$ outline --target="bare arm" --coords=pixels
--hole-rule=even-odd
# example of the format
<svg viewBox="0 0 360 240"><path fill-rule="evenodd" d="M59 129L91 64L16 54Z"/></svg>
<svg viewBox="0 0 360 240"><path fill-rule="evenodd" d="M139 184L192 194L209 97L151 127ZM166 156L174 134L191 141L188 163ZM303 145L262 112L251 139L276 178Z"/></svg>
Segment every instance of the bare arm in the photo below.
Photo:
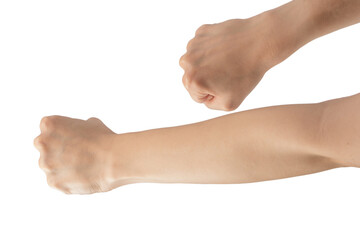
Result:
<svg viewBox="0 0 360 240"><path fill-rule="evenodd" d="M360 22L360 2L357 0L302 0L307 9L309 9L312 23L309 23L310 28L312 24L312 30L315 34L314 37L318 37L332 32L340 29Z"/></svg>
<svg viewBox="0 0 360 240"><path fill-rule="evenodd" d="M293 0L287 4L264 13L271 21L271 23L276 30L273 30L270 39L270 45L274 47L274 53L269 60L270 65L273 66L285 59L301 47L315 39L335 31L352 25L360 22L360 1L356 0Z"/></svg>
<svg viewBox="0 0 360 240"><path fill-rule="evenodd" d="M125 177L136 182L171 182L194 183L244 183L283 178L313 173L341 166L354 166L360 159L360 114L352 112L360 105L360 94L359 96L315 104L288 105L263 108L236 113L206 121L183 126L158 129L140 132L116 135L114 143L113 157L115 164L115 179L119 176L123 176L124 168L129 175ZM117 167L115 163L121 163L123 167Z"/></svg>
<svg viewBox="0 0 360 240"><path fill-rule="evenodd" d="M186 52L180 59L180 65L184 70L183 83L190 95L196 102L203 103L211 109L228 110L235 110L259 82L268 70L283 61L300 48L309 42L319 37L342 28L358 23L360 19L360 0L295 0L286 4L247 19L232 19L219 23L202 25L196 32L194 38L188 42Z"/></svg>
<svg viewBox="0 0 360 240"><path fill-rule="evenodd" d="M360 94L350 97L314 104L287 105L257 109L241 112L189 125L122 134L115 134L98 119L94 118L86 121L58 116L44 117L41 123L42 134L35 139L35 146L41 151L40 166L47 174L49 185L69 193L90 193L110 190L125 184L138 182L189 183L239 183L261 181L308 174L344 166L360 166L360 113L357 111L360 105Z"/></svg>

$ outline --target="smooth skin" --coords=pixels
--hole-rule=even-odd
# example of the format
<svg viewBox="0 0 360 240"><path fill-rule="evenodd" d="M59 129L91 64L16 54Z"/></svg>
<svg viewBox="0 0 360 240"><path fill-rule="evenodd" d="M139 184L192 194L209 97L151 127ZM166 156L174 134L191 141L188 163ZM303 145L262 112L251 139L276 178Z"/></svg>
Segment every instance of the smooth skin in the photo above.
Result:
<svg viewBox="0 0 360 240"><path fill-rule="evenodd" d="M267 71L287 58L297 50L312 40L337 30L360 22L360 0L294 0L282 6L247 19L233 19L219 23L202 25L196 32L194 38L189 41L186 52L180 59L179 64L184 69L183 84L194 101L205 104L208 108L213 109L229 111L235 110L243 101L259 82Z"/></svg>
<svg viewBox="0 0 360 240"><path fill-rule="evenodd" d="M115 133L96 118L84 120L58 116L43 117L40 124L41 134L34 139L34 145L40 152L39 166L45 171L49 185L66 193L85 194L108 191L126 184L142 182L175 183L241 183L263 181L303 175L340 167L360 167L360 94L315 104L307 104L276 106L240 112L209 120L188 125L121 134ZM193 100L203 103L211 109L235 110L261 79L267 70L284 60L306 43L318 37L360 21L360 0L295 0L280 7L245 20L235 19L217 24L203 26L199 28L194 39L189 42L186 53L179 62L185 71L183 81Z"/></svg>
<svg viewBox="0 0 360 240"><path fill-rule="evenodd" d="M360 113L358 109L360 105L360 94L352 96L314 104L287 105L262 108L235 113L205 121L187 125L121 134L114 133L97 118L91 118L85 121L61 116L48 116L43 118L40 125L41 133L33 142L40 153L39 166L45 171L49 185L66 193L85 194L108 191L123 185L142 182L165 183L246 183L291 177L318 172L339 167L360 167Z"/></svg>

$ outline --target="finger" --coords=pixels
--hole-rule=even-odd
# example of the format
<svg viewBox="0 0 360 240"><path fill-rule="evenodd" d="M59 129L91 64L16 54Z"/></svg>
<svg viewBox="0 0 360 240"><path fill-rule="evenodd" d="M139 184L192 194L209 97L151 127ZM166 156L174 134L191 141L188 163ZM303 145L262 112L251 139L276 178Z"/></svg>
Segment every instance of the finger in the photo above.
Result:
<svg viewBox="0 0 360 240"><path fill-rule="evenodd" d="M60 154L64 151L64 148L59 144L61 144L61 140L57 139L52 139L51 142L46 145L46 150L40 152L40 155L38 163L40 168L44 171L47 172L57 172L61 169L64 168L65 161L59 159Z"/></svg>
<svg viewBox="0 0 360 240"><path fill-rule="evenodd" d="M188 91L188 81L186 77L186 74L184 74L182 78L182 82L187 91Z"/></svg>
<svg viewBox="0 0 360 240"><path fill-rule="evenodd" d="M216 101L215 99L212 99L212 101L208 101L204 103L206 107L212 110L224 110Z"/></svg>
<svg viewBox="0 0 360 240"><path fill-rule="evenodd" d="M58 177L56 188L61 191L62 191L67 194L90 194L98 192L103 192L103 188L100 188L100 185L95 183L87 183L79 181L79 179L73 177L69 174L65 175L60 175L61 174L57 175L57 179Z"/></svg>
<svg viewBox="0 0 360 240"><path fill-rule="evenodd" d="M195 62L199 61L199 57L201 56L201 52L199 51L193 50L191 51L186 53L180 57L179 62L180 67L184 69L186 71L188 71L192 69Z"/></svg>
<svg viewBox="0 0 360 240"><path fill-rule="evenodd" d="M60 186L60 184L58 180L57 175L54 173L47 173L46 176L47 184L51 187L56 188Z"/></svg>
<svg viewBox="0 0 360 240"><path fill-rule="evenodd" d="M195 102L200 103L204 103L212 99L213 98L215 97L207 93L194 92L190 92L189 91L190 95Z"/></svg>
<svg viewBox="0 0 360 240"><path fill-rule="evenodd" d="M209 101L206 101L205 104L207 108L214 110L231 111L235 110L241 104L239 103L238 103L232 99L225 99L220 97L216 97Z"/></svg>
<svg viewBox="0 0 360 240"><path fill-rule="evenodd" d="M204 102L204 105L208 108L214 110L223 110L221 99L221 97L217 96L218 97L214 97L207 99L208 100Z"/></svg>
<svg viewBox="0 0 360 240"><path fill-rule="evenodd" d="M47 161L46 162L44 156L40 156L39 160L38 161L39 168L45 172L45 173L49 173L52 172L49 165Z"/></svg>
<svg viewBox="0 0 360 240"><path fill-rule="evenodd" d="M71 192L69 188L64 184L58 174L54 173L48 173L47 176L47 184L51 187L55 189L63 192L67 194L71 194Z"/></svg>
<svg viewBox="0 0 360 240"><path fill-rule="evenodd" d="M204 24L202 25L195 31L195 35L198 36L198 35L202 35L209 32L210 28L211 28L212 24Z"/></svg>
<svg viewBox="0 0 360 240"><path fill-rule="evenodd" d="M180 57L179 62L180 67L184 69L184 71L186 66L185 59L186 53Z"/></svg>
<svg viewBox="0 0 360 240"><path fill-rule="evenodd" d="M57 115L52 115L50 116L46 116L41 119L40 124L40 129L42 133L51 133L56 132L62 129L63 123L67 122L65 121L69 121L73 122L73 120L79 120L80 122L80 119L77 119L63 116Z"/></svg>
<svg viewBox="0 0 360 240"><path fill-rule="evenodd" d="M59 138L59 134L55 132L51 132L50 134L44 133L42 133L35 138L34 137L33 143L34 147L43 154L46 152L50 152L50 151L54 150L53 146L59 146L61 141Z"/></svg>
<svg viewBox="0 0 360 240"><path fill-rule="evenodd" d="M192 39L188 41L186 48L187 51L191 50L194 46L194 44L196 41L195 37L193 38Z"/></svg>
<svg viewBox="0 0 360 240"><path fill-rule="evenodd" d="M40 128L42 132L54 132L59 130L63 128L63 126L69 124L73 124L76 122L80 122L84 121L83 119L75 118L68 117L59 115L49 115L51 116L46 116L41 119L40 124Z"/></svg>
<svg viewBox="0 0 360 240"><path fill-rule="evenodd" d="M190 95L194 101L199 103L203 103L213 98L215 94L211 94L208 89L204 85L202 80L194 77L192 77L192 80L189 79L186 73L185 78L185 84Z"/></svg>
<svg viewBox="0 0 360 240"><path fill-rule="evenodd" d="M46 173L51 173L49 172L55 173L57 168L56 164L49 156L42 154L39 159L38 162L39 167Z"/></svg>
<svg viewBox="0 0 360 240"><path fill-rule="evenodd" d="M45 143L43 139L43 135L41 134L39 135L34 139L33 144L36 149L41 152L44 152L45 148Z"/></svg>
<svg viewBox="0 0 360 240"><path fill-rule="evenodd" d="M46 116L42 118L40 122L40 126L39 126L42 133L49 131L51 131L53 129L54 125L54 118L50 116Z"/></svg>
<svg viewBox="0 0 360 240"><path fill-rule="evenodd" d="M204 102L204 103L209 102L211 102L214 98L214 96L209 94L208 94Z"/></svg>

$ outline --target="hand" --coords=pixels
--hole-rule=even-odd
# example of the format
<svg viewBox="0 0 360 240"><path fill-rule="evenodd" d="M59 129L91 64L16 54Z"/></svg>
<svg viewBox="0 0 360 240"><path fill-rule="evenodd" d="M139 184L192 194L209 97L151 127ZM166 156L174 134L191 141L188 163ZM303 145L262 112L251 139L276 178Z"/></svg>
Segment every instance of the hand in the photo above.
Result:
<svg viewBox="0 0 360 240"><path fill-rule="evenodd" d="M194 100L199 103L204 103L208 108L213 109L230 111L236 109L254 88L262 78L266 71L276 64L276 54L277 49L276 45L272 40L272 25L267 15L259 15L249 19L233 19L220 23L203 25L196 30L195 37L187 44L187 51L180 59L179 65L184 69L183 84Z"/></svg>
<svg viewBox="0 0 360 240"><path fill-rule="evenodd" d="M34 139L34 145L40 152L39 167L46 172L48 184L53 187L66 193L73 193L84 194L108 191L116 187L112 185L111 173L112 165L108 154L111 144L112 136L117 135L108 128L98 118L91 118L85 121L83 120L59 116L50 116L42 118L40 125L41 134Z"/></svg>

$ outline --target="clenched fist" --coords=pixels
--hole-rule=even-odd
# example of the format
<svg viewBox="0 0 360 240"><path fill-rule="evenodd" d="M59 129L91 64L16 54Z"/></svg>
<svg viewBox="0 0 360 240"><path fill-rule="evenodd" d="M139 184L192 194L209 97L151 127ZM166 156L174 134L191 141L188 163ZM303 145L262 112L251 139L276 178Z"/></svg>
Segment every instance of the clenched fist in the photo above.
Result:
<svg viewBox="0 0 360 240"><path fill-rule="evenodd" d="M41 169L45 171L49 185L66 193L86 194L90 193L107 191L114 188L111 177L112 167L108 152L111 145L112 136L116 135L97 118L91 118L85 121L83 120L59 116L49 116L43 118L40 124L41 134L34 139L34 145L40 152L39 164Z"/></svg>
<svg viewBox="0 0 360 240"><path fill-rule="evenodd" d="M197 29L195 37L188 42L187 47L187 51L180 59L179 64L184 70L183 83L190 95L196 102L203 103L210 109L224 110L228 111L235 110L255 87L267 71L286 57L278 52L280 44L282 49L287 50L285 44L287 40L286 33L278 39L279 32L287 30L281 28L281 24L278 25L280 29L274 29L277 24L275 18L268 13L245 19L234 19L215 24L206 24Z"/></svg>

